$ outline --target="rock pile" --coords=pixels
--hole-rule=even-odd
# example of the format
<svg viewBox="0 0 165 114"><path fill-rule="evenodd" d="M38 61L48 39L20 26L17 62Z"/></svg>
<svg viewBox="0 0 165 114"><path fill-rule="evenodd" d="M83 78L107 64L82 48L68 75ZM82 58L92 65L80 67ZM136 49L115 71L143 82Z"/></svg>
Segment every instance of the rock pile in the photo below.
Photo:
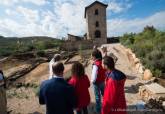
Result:
<svg viewBox="0 0 165 114"><path fill-rule="evenodd" d="M152 72L148 69L145 69L145 68L142 64L139 58L138 59L134 53L133 53L131 49L127 48L125 49L130 62L131 62L134 67L135 65L135 67L138 72L138 73L142 74L142 79L146 80L150 80L153 76Z"/></svg>
<svg viewBox="0 0 165 114"><path fill-rule="evenodd" d="M144 100L146 103L146 108L151 109L155 109L159 111L165 111L165 88L160 85L156 83L151 83L151 84L140 86L139 90L139 94L142 100Z"/></svg>
<svg viewBox="0 0 165 114"><path fill-rule="evenodd" d="M149 109L156 109L158 111L165 111L165 106L164 105L165 101L165 97L162 97L158 98L150 98L147 102L145 107Z"/></svg>
<svg viewBox="0 0 165 114"><path fill-rule="evenodd" d="M127 48L126 47L126 51L127 55L133 66L135 66L135 67L139 73L143 74L144 72L144 67L141 62L140 59L138 59L134 53L133 53L131 49Z"/></svg>

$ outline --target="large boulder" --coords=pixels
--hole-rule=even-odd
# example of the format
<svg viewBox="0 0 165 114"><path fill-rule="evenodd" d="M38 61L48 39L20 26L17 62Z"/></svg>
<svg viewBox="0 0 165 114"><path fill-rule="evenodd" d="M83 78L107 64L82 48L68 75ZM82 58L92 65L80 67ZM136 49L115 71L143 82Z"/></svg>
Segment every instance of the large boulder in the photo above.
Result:
<svg viewBox="0 0 165 114"><path fill-rule="evenodd" d="M150 80L153 76L150 70L148 69L147 68L144 72L143 77L144 80Z"/></svg>

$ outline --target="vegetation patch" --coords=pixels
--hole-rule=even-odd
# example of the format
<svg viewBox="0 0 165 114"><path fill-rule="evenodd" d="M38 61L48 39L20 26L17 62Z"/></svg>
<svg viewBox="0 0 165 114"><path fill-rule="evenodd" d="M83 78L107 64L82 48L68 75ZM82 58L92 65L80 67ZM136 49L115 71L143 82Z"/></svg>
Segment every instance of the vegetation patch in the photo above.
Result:
<svg viewBox="0 0 165 114"><path fill-rule="evenodd" d="M120 42L127 47L131 48L138 58L140 58L141 61L145 67L150 69L154 75L154 76L159 77L163 77L163 75L165 72L165 31L160 31L156 30L153 26L146 26L142 32L137 34L133 33L127 33L123 35L120 39Z"/></svg>
<svg viewBox="0 0 165 114"><path fill-rule="evenodd" d="M39 51L39 52L43 50L55 48L59 48L63 42L63 40L56 39L54 38L46 37L40 36L42 37L23 37L23 38L9 37L11 38L0 36L0 58L2 55L2 57L11 55L16 54L27 52L34 51ZM42 55L44 53L38 53Z"/></svg>

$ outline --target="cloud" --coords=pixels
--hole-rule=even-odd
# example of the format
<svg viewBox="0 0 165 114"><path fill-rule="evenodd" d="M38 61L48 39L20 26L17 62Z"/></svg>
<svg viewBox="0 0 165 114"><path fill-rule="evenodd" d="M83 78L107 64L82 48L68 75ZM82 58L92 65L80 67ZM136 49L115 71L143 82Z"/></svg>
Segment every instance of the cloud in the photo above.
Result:
<svg viewBox="0 0 165 114"><path fill-rule="evenodd" d="M19 1L32 3L34 4L37 5L42 5L46 4L46 0L21 0Z"/></svg>
<svg viewBox="0 0 165 114"><path fill-rule="evenodd" d="M116 13L120 12L124 9L118 4L113 2L109 4L108 9L109 10L110 10Z"/></svg>
<svg viewBox="0 0 165 114"><path fill-rule="evenodd" d="M149 17L143 18L137 18L132 20L122 19L111 19L107 21L108 31L108 36L116 36L123 35L125 33L135 32L133 33L141 32L146 25L152 25L158 29L162 29L161 30L165 29L165 21L164 23L165 17L165 11L161 11L163 12L158 12Z"/></svg>
<svg viewBox="0 0 165 114"><path fill-rule="evenodd" d="M13 36L17 36L19 32L18 30L20 29L21 31L20 25L16 22L10 19L2 19L4 20L0 20L0 24L1 26L0 27L1 35L10 36L12 33ZM15 32L16 31L18 32Z"/></svg>
<svg viewBox="0 0 165 114"><path fill-rule="evenodd" d="M18 6L16 10L18 14L19 12L19 15L22 15L24 17L25 21L29 22L30 23L34 23L38 21L39 21L39 14L38 10L34 10L30 9L20 6L19 7Z"/></svg>
<svg viewBox="0 0 165 114"><path fill-rule="evenodd" d="M16 4L17 3L24 3L22 2L27 3L31 3L39 6L42 5L43 5L47 3L46 0L1 0L0 3L2 5L11 6Z"/></svg>
<svg viewBox="0 0 165 114"><path fill-rule="evenodd" d="M16 13L12 11L13 10L7 9L6 8L5 13L10 16L14 14Z"/></svg>
<svg viewBox="0 0 165 114"><path fill-rule="evenodd" d="M108 3L108 7L107 10L112 12L113 13L120 13L127 10L132 7L132 3L131 5L130 1L120 2L118 2L114 0L113 0Z"/></svg>
<svg viewBox="0 0 165 114"><path fill-rule="evenodd" d="M10 6L18 2L18 0L1 0L0 3L2 5Z"/></svg>
<svg viewBox="0 0 165 114"><path fill-rule="evenodd" d="M39 35L43 35L55 37L62 37L67 35L67 33L78 35L83 35L85 32L85 26L84 11L84 7L90 4L89 2L94 1L94 0L89 1L75 0L55 0L57 1L53 2L53 6L54 10L53 11L48 9L46 10L34 10L20 6L15 9L17 10L6 9L6 14L11 16L20 17L20 22L14 21L13 24L15 23L19 23L20 25L19 24L20 27L15 27L15 31L17 28L19 31L24 31L20 33L19 34L16 30L17 35L17 36L30 35ZM12 36L13 31L12 33L8 35ZM21 26L22 30L18 29L20 28ZM32 30L35 28L36 28L36 30ZM4 21L6 20L1 20Z"/></svg>
<svg viewBox="0 0 165 114"><path fill-rule="evenodd" d="M85 2L81 1L83 2L77 2L71 3L67 2L65 3L61 3L61 4L59 7L56 3L55 6L54 12L57 17L58 21L57 22L62 28L65 31L69 33L78 35L81 34L81 35L85 33L85 27L84 12Z"/></svg>
<svg viewBox="0 0 165 114"><path fill-rule="evenodd" d="M16 5L15 9L13 8L6 8L5 11L8 17L4 18L0 18L0 33L1 35L10 36L20 36L18 37L27 36L45 36L56 37L60 38L67 35L67 33L73 34L76 35L83 35L86 31L86 21L84 18L84 8L96 0L56 0L49 3L48 5L46 0L19 0L20 1L26 3L30 3L28 2L38 5L42 5L46 4L47 6L43 9L35 8L31 9L28 5L26 7L20 4ZM165 11L163 12L158 12L149 17L132 19L132 20L120 18L112 18L107 20L108 36L116 36L124 34L126 32L140 32L143 28L144 26L149 25L154 25L156 28L163 29L165 28L165 24L163 20L165 20ZM129 3L129 0L125 3L117 2L116 0L112 0L108 3L109 5L107 12L120 13L127 10L128 9L133 6ZM7 0L7 2L12 1L14 5L18 0Z"/></svg>

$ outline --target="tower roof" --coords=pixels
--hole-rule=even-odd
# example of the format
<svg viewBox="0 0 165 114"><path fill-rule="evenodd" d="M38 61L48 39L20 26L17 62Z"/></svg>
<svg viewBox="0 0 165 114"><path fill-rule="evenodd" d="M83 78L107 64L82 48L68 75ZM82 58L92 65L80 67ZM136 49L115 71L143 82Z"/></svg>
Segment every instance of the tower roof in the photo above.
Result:
<svg viewBox="0 0 165 114"><path fill-rule="evenodd" d="M85 7L85 11L84 16L86 19L86 11L91 7L96 4L99 4L107 8L108 5L96 0L96 1L91 4L90 5Z"/></svg>

